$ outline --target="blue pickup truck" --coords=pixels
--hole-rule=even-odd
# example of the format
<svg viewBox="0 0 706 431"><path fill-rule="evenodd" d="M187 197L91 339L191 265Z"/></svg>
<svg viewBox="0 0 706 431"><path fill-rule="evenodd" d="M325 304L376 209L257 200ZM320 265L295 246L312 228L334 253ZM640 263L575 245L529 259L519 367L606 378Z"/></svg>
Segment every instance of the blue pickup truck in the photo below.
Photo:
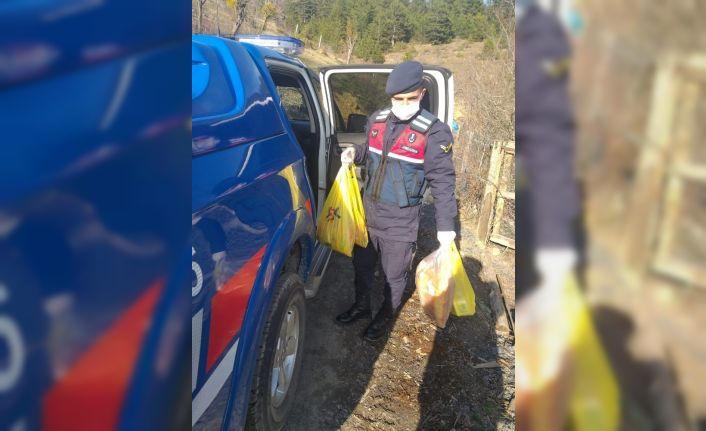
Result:
<svg viewBox="0 0 706 431"><path fill-rule="evenodd" d="M188 57L191 37L189 7L169 0L150 1L11 0L0 3L0 244L0 430L149 430L189 428L189 334L190 190L190 118Z"/></svg>
<svg viewBox="0 0 706 431"><path fill-rule="evenodd" d="M340 166L341 149L366 140L364 129L367 117L390 102L383 89L392 65L325 66L315 73L294 56L303 44L293 38L265 36L242 36L235 40L195 34L192 38L192 427L196 429L242 429L275 430L283 428L297 387L303 352L307 311L306 298L316 294L331 256L331 250L315 241L315 219ZM453 77L446 68L427 66L424 76L427 95L421 105L450 125L453 112Z"/></svg>

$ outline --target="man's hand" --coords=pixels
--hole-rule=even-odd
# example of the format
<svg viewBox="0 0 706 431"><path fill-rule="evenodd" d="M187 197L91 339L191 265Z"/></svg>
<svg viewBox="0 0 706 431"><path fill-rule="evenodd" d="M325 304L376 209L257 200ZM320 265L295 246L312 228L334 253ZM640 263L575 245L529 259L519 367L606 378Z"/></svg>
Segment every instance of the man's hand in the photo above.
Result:
<svg viewBox="0 0 706 431"><path fill-rule="evenodd" d="M539 249L536 254L534 265L540 279L534 290L519 301L516 308L516 327L521 328L522 336L517 339L516 351L521 352L516 361L516 417L519 428L531 431L539 430L551 431L564 429L572 385L573 363L570 348L570 328L566 323L566 314L562 312L565 295L562 291L576 264L577 254L571 247L552 249Z"/></svg>
<svg viewBox="0 0 706 431"><path fill-rule="evenodd" d="M440 244L440 247L447 247L451 245L451 244L454 240L456 236L456 235L455 231L439 231L437 234L437 238Z"/></svg>
<svg viewBox="0 0 706 431"><path fill-rule="evenodd" d="M354 147L347 147L341 154L341 162L344 167L353 164L355 159L355 154L356 152Z"/></svg>
<svg viewBox="0 0 706 431"><path fill-rule="evenodd" d="M538 288L545 291L555 292L563 286L566 281L569 274L573 271L577 261L577 254L572 248L566 247L567 248L547 249L539 249L536 254L534 264L540 278Z"/></svg>

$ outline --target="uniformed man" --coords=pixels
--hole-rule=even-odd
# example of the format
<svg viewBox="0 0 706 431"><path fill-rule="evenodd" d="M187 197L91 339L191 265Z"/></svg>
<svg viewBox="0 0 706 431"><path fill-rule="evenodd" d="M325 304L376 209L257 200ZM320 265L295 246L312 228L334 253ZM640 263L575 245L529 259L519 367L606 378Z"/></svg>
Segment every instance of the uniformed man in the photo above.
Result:
<svg viewBox="0 0 706 431"><path fill-rule="evenodd" d="M561 307L562 289L577 263L576 221L579 213L579 200L577 183L574 177L574 145L575 127L568 85L570 57L570 43L560 21L551 13L544 10L533 0L516 0L516 141L517 145L516 258L516 325L522 336L518 338L516 368L517 402L517 428L524 430L560 430L566 428L572 369L562 341L564 324L556 321L557 307ZM550 338L558 348L552 351L542 350L538 346L547 346L538 340Z"/></svg>
<svg viewBox="0 0 706 431"><path fill-rule="evenodd" d="M372 288L376 263L380 256L385 279L383 305L364 333L364 338L374 341L386 333L400 305L417 238L422 197L427 187L431 187L436 214L437 238L442 246L449 246L455 238L455 220L457 208L454 192L455 186L455 172L452 157L453 138L450 128L428 111L421 109L420 104L426 91L423 87L423 67L418 61L406 61L394 68L387 80L386 93L391 96L391 107L373 113L366 125L367 141L365 145L350 147L341 154L342 164L366 164L368 177L363 189L363 202L370 242L366 248L356 246L352 255L355 272L355 302L350 309L337 316L336 320L343 325L371 315L370 295Z"/></svg>
<svg viewBox="0 0 706 431"><path fill-rule="evenodd" d="M578 256L576 225L579 213L579 194L574 172L575 125L568 85L568 76L571 50L569 40L560 21L552 14L543 10L532 0L519 0L516 4L517 30L516 65L516 126L518 191L516 212L517 224L517 286L516 293L519 307L526 294L539 290L549 295L553 290L561 287L567 276L576 266Z"/></svg>

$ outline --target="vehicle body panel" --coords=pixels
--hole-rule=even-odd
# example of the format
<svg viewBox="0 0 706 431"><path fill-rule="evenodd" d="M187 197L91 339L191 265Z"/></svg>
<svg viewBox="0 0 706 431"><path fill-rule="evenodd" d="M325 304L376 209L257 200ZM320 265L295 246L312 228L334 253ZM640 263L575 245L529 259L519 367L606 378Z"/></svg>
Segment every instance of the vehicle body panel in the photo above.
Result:
<svg viewBox="0 0 706 431"><path fill-rule="evenodd" d="M233 81L239 81L244 89L242 109L207 118L193 118L193 142L192 229L194 253L193 260L203 274L203 285L192 298L192 367L196 370L192 382L192 426L196 429L241 429L244 425L253 371L263 327L263 321L273 294L273 289L285 261L295 244L301 249L300 275L307 278L314 249L315 234L312 206L312 192L307 179L303 154L279 106L279 98L266 74L266 65L258 50L243 44L212 37L194 36L194 42L218 47L220 55L232 57L238 75L229 77Z"/></svg>
<svg viewBox="0 0 706 431"><path fill-rule="evenodd" d="M188 10L158 0L147 7L170 11L160 15L160 26L150 14L132 17L136 2L12 1L0 5L0 59L0 127L3 131L0 164L0 318L13 328L8 354L13 375L0 390L0 430L22 425L27 429L152 429L171 425L174 398L163 395L176 393L183 356L188 347L187 304L182 284L188 275L178 264L188 245L189 179L189 136L188 73L165 73L165 69L176 70L188 54ZM128 34L122 26L126 19L135 23Z"/></svg>

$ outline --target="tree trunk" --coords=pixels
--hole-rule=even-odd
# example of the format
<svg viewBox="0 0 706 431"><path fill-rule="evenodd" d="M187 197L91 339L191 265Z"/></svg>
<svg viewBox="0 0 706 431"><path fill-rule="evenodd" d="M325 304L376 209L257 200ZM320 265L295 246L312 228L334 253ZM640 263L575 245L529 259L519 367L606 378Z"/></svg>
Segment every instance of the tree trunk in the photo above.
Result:
<svg viewBox="0 0 706 431"><path fill-rule="evenodd" d="M220 18L219 11L220 1L222 0L216 0L216 15L217 31L217 35L220 36L221 36L220 27Z"/></svg>
<svg viewBox="0 0 706 431"><path fill-rule="evenodd" d="M355 45L355 41L352 41L354 42L348 44L347 55L346 64L350 64L350 62Z"/></svg>
<svg viewBox="0 0 706 431"><path fill-rule="evenodd" d="M234 23L231 34L234 36L238 33L239 29L244 21L245 19L245 11L248 2L245 0L238 0L235 4L234 13L235 11L235 18Z"/></svg>
<svg viewBox="0 0 706 431"><path fill-rule="evenodd" d="M202 33L202 28L203 10L203 6L205 2L204 0L198 0L199 7L198 14L198 33Z"/></svg>

